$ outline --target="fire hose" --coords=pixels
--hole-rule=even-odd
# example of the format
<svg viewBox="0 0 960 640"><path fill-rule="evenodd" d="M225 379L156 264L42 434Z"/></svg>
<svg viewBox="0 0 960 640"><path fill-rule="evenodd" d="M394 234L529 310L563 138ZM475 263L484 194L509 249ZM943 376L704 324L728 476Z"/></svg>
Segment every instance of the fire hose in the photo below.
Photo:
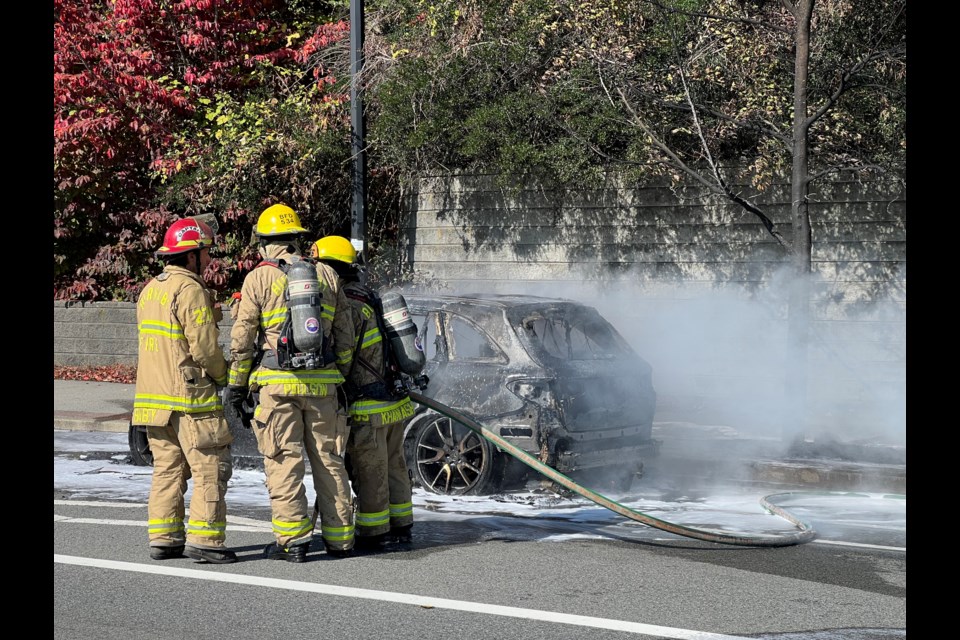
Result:
<svg viewBox="0 0 960 640"><path fill-rule="evenodd" d="M760 504L765 510L786 520L797 527L798 531L780 535L735 535L691 527L665 521L635 510L580 485L561 473L485 428L481 424L456 410L414 391L410 391L409 395L412 400L460 423L493 443L502 450L559 484L597 504L634 521L665 531L682 536L706 541L739 546L776 547L796 545L812 541L817 536L814 529L788 512L769 502L769 496L761 499Z"/></svg>

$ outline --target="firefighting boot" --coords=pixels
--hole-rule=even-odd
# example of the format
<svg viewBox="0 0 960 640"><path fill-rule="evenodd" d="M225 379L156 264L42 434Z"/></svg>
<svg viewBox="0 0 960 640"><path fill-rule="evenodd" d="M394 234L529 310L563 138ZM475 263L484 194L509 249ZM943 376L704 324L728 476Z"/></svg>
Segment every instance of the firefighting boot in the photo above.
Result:
<svg viewBox="0 0 960 640"><path fill-rule="evenodd" d="M392 527L389 533L389 536L392 541L402 544L408 544L412 543L412 524L404 525L405 526Z"/></svg>
<svg viewBox="0 0 960 640"><path fill-rule="evenodd" d="M184 545L180 545L176 546L150 546L150 558L154 560L164 560L184 557Z"/></svg>
<svg viewBox="0 0 960 640"><path fill-rule="evenodd" d="M284 560L288 562L299 563L305 562L308 549L309 543L284 547L275 542L267 545L264 549L264 556L269 559L280 560Z"/></svg>
<svg viewBox="0 0 960 640"><path fill-rule="evenodd" d="M193 559L199 563L226 564L236 562L238 558L232 550L225 548L217 548L193 546L187 545L184 550L185 555Z"/></svg>
<svg viewBox="0 0 960 640"><path fill-rule="evenodd" d="M333 548L324 541L326 554L332 558L346 558L351 557L355 554L352 549L339 549Z"/></svg>
<svg viewBox="0 0 960 640"><path fill-rule="evenodd" d="M357 536L355 539L355 544L354 549L361 552L374 552L381 551L386 541L386 534L377 534L379 535L367 536Z"/></svg>

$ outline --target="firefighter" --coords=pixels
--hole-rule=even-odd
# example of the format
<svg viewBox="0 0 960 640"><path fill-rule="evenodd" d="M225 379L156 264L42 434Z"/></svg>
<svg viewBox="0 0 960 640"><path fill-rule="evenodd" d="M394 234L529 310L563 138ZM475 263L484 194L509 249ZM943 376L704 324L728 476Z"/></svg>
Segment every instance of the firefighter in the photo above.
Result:
<svg viewBox="0 0 960 640"><path fill-rule="evenodd" d="M331 265L341 278L351 307L353 323L357 337L353 363L345 389L348 397L351 425L348 454L351 479L358 498L356 517L357 548L376 550L389 541L408 543L412 541L413 508L411 482L403 452L403 441L406 424L413 415L415 407L407 393L397 393L385 363L389 343L383 334L371 301L375 293L360 282L356 251L346 238L339 236L326 236L313 244L313 254L319 262Z"/></svg>
<svg viewBox="0 0 960 640"><path fill-rule="evenodd" d="M299 244L301 235L306 233L295 210L283 204L275 204L262 211L255 228L262 262L245 277L236 306L231 338L232 361L224 401L228 419L234 423L240 419L241 405L248 393L259 391L259 403L253 415L252 425L263 462L271 502L273 531L276 541L264 547L264 557L292 562L304 562L317 523L328 555L341 558L350 554L354 544L352 496L344 460L348 431L345 405L342 409L338 394L351 361L354 335L345 296L334 271L322 265L315 265L323 303L318 313L325 344L331 345L321 364L310 368L282 368L278 350L288 308L285 300L287 277L282 268L303 259ZM309 459L316 496L316 509L311 515L303 482L305 473L304 450Z"/></svg>
<svg viewBox="0 0 960 640"><path fill-rule="evenodd" d="M227 366L218 338L213 302L202 276L211 259L212 228L189 217L172 223L155 255L165 263L163 271L146 285L137 301L139 347L132 424L145 426L154 462L148 505L148 533L151 559L162 560L186 556L198 562L220 564L236 562L238 556L225 546L227 484L232 475L231 436L217 389L227 383ZM186 482L194 478L189 520L184 527Z"/></svg>

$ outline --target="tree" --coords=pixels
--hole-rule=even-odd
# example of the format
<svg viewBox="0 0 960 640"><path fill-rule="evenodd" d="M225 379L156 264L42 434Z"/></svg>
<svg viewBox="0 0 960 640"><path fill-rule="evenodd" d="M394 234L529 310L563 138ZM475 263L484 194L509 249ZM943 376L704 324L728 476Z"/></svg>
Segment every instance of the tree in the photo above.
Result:
<svg viewBox="0 0 960 640"><path fill-rule="evenodd" d="M215 180L220 176L206 169L229 155L219 143L226 131L228 143L241 146L266 137L258 112L270 114L275 81L303 88L294 98L282 97L292 109L303 106L300 124L313 117L328 118L328 114L317 114L315 104L338 98L321 89L335 83L320 63L324 47L335 45L344 23L330 25L329 13L342 3L269 0L184 0L176 3L157 0L55 0L54 49L54 219L55 299L134 299L153 267L152 252L159 246L165 227L178 216L209 212L208 207L223 206L225 238L237 220L248 234L250 218L268 200L296 196L283 190L283 175L273 174L279 181L233 199L200 180ZM222 287L239 276L234 261L216 260L211 275L214 283Z"/></svg>

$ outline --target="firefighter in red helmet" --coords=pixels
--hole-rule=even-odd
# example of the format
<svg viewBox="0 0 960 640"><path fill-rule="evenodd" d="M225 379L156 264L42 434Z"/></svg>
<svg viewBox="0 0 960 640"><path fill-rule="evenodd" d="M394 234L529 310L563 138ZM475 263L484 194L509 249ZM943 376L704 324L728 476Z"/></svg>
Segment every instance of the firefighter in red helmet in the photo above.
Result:
<svg viewBox="0 0 960 640"><path fill-rule="evenodd" d="M226 522L225 492L232 473L231 436L217 389L227 383L227 363L219 343L213 300L201 276L208 265L215 232L207 222L187 217L171 224L156 255L164 264L163 271L147 284L136 302L139 343L135 396L132 423L145 426L154 462L148 506L148 535L151 559L162 560L187 556L197 561L221 564L236 562L236 554L225 546ZM194 482L188 518L185 523L185 495L189 478Z"/></svg>

